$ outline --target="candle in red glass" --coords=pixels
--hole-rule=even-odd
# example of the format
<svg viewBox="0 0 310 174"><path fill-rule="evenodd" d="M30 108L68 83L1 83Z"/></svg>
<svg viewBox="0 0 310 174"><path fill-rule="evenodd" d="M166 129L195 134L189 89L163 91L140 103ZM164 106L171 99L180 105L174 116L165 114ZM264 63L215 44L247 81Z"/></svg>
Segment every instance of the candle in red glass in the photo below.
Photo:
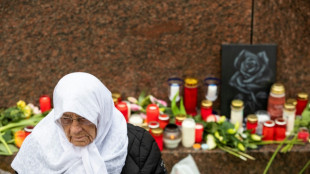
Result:
<svg viewBox="0 0 310 174"><path fill-rule="evenodd" d="M161 152L163 148L163 129L160 128L156 128L151 130L151 134L155 140Z"/></svg>
<svg viewBox="0 0 310 174"><path fill-rule="evenodd" d="M297 98L296 113L296 115L301 115L305 108L306 108L308 101L308 94L306 93L298 93Z"/></svg>
<svg viewBox="0 0 310 174"><path fill-rule="evenodd" d="M301 127L300 129L299 127L298 138L299 139L304 141L302 142L306 142L304 143L308 142L309 136L309 132L307 128L305 127Z"/></svg>
<svg viewBox="0 0 310 174"><path fill-rule="evenodd" d="M277 118L275 121L275 140L278 141L284 140L286 136L285 134L286 130L286 121L282 118Z"/></svg>
<svg viewBox="0 0 310 174"><path fill-rule="evenodd" d="M158 120L159 114L159 107L155 104L150 104L147 106L146 113L147 116L146 121L147 123L153 121L160 121Z"/></svg>
<svg viewBox="0 0 310 174"><path fill-rule="evenodd" d="M197 143L201 143L202 142L203 132L203 125L199 123L196 123L195 130L195 142Z"/></svg>
<svg viewBox="0 0 310 174"><path fill-rule="evenodd" d="M160 115L159 118L159 127L163 129L165 128L168 123L169 125L169 116L164 114L162 115Z"/></svg>
<svg viewBox="0 0 310 174"><path fill-rule="evenodd" d="M51 108L51 100L49 96L45 95L44 95L40 97L39 101L40 105L40 109L42 113L43 113L50 110Z"/></svg>
<svg viewBox="0 0 310 174"><path fill-rule="evenodd" d="M175 120L175 124L179 126L182 126L183 119L184 121L186 118L186 116L184 115L176 115Z"/></svg>
<svg viewBox="0 0 310 174"><path fill-rule="evenodd" d="M117 100L117 102L121 102L122 101L121 94L119 93L112 93L112 98Z"/></svg>
<svg viewBox="0 0 310 174"><path fill-rule="evenodd" d="M148 123L149 133L152 134L152 129L160 128L159 127L159 122L156 121L152 121Z"/></svg>
<svg viewBox="0 0 310 174"><path fill-rule="evenodd" d="M118 102L116 106L117 109L122 113L126 120L127 123L128 121L128 108L127 103L123 102Z"/></svg>
<svg viewBox="0 0 310 174"><path fill-rule="evenodd" d="M263 134L263 140L274 140L274 128L275 124L273 120L269 120L265 122L264 122L262 134Z"/></svg>
<svg viewBox="0 0 310 174"><path fill-rule="evenodd" d="M255 114L251 114L247 116L247 120L246 125L247 130L251 130L251 134L255 134L256 133L256 129L258 125L258 119L256 115Z"/></svg>
<svg viewBox="0 0 310 174"><path fill-rule="evenodd" d="M201 114L202 120L207 120L207 117L211 115L212 115L212 105L213 105L212 101L207 100L203 100L201 103Z"/></svg>
<svg viewBox="0 0 310 174"><path fill-rule="evenodd" d="M32 131L34 127L35 126L28 126L24 128L24 129L26 136L27 137Z"/></svg>
<svg viewBox="0 0 310 174"><path fill-rule="evenodd" d="M184 106L187 114L194 116L197 115L196 107L197 105L197 91L198 93L197 86L198 82L197 79L193 78L187 78L185 79L184 96Z"/></svg>
<svg viewBox="0 0 310 174"><path fill-rule="evenodd" d="M270 93L268 100L267 110L269 114L271 119L274 120L277 118L282 117L283 113L283 110L285 102L285 89L283 84L279 83L276 83L272 85Z"/></svg>

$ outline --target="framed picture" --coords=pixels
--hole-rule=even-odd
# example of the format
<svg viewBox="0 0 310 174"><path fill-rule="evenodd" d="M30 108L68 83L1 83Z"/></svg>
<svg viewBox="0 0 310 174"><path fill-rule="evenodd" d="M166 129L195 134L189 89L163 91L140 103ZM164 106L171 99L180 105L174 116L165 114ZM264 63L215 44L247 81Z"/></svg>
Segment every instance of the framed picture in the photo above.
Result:
<svg viewBox="0 0 310 174"><path fill-rule="evenodd" d="M235 44L223 44L221 50L221 89L221 115L224 115L230 118L230 109L231 101L238 98L244 102L244 118L249 114L254 114L258 110L266 110L269 93L271 85L275 83L276 73L276 64L277 46L274 44L254 45Z"/></svg>

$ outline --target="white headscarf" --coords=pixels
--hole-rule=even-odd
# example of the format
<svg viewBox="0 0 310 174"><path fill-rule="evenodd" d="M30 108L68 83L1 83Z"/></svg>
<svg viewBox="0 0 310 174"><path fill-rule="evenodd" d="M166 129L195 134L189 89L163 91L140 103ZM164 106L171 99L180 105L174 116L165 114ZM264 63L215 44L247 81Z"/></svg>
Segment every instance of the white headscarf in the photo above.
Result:
<svg viewBox="0 0 310 174"><path fill-rule="evenodd" d="M127 133L127 124L122 114L115 108L110 91L101 83L101 81L91 74L78 72L69 74L65 76L59 81L54 90L53 98L54 104L54 109L35 127L33 131L25 140L17 155L11 165L14 170L21 174L42 173L47 174L51 173L94 174L120 174L124 165L127 153L128 140ZM66 137L63 129L58 120L64 112L73 112L87 119L97 126L97 135L93 142L84 147L77 147L70 143Z"/></svg>

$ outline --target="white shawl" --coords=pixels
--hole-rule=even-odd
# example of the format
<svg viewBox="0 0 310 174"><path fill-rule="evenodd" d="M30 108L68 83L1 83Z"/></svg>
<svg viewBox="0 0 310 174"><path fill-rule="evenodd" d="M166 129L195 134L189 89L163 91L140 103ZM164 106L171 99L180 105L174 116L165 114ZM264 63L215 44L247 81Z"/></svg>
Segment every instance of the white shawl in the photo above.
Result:
<svg viewBox="0 0 310 174"><path fill-rule="evenodd" d="M59 81L54 90L53 99L54 109L35 127L33 131L25 140L17 155L11 165L14 170L21 174L42 173L47 174L51 173L94 174L120 174L124 165L127 153L128 140L127 133L127 125L123 116L114 106L110 91L93 75L86 73L77 72L66 75ZM64 112L73 112L89 120L97 126L97 133L96 137L92 143L84 147L79 147L75 146L68 141L62 127L58 121Z"/></svg>

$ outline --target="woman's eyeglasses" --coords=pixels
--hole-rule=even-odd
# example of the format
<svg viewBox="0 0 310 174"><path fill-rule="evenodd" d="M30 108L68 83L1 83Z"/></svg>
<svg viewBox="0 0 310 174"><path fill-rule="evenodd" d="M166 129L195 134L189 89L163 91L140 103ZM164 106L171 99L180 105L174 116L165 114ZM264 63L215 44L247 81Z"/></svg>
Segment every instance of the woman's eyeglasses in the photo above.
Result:
<svg viewBox="0 0 310 174"><path fill-rule="evenodd" d="M93 123L88 120L82 117L79 117L75 119L72 118L67 116L64 116L60 118L60 123L63 125L71 125L73 121L73 120L77 120L78 121L80 125L89 125Z"/></svg>

